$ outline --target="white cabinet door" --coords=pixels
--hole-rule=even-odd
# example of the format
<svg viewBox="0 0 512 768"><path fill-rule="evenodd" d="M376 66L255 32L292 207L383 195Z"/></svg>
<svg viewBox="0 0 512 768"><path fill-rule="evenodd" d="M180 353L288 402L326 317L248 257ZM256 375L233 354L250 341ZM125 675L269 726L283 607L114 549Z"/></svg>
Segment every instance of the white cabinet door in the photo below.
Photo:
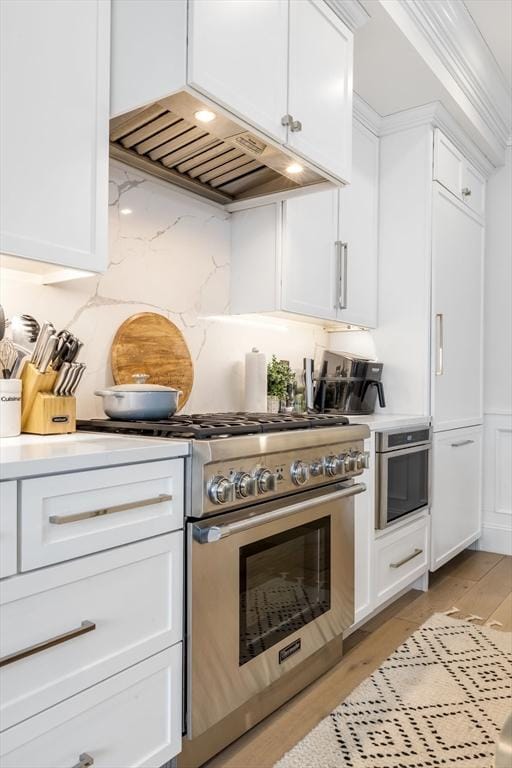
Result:
<svg viewBox="0 0 512 768"><path fill-rule="evenodd" d="M466 159L458 148L437 128L434 133L434 149L433 178L453 193L457 198L461 200L478 215L483 216L485 212L485 179Z"/></svg>
<svg viewBox="0 0 512 768"><path fill-rule="evenodd" d="M288 15L287 3L280 0L192 0L189 4L189 28L188 81L190 85L281 142L285 140L286 132L280 121L286 112Z"/></svg>
<svg viewBox="0 0 512 768"><path fill-rule="evenodd" d="M135 665L9 729L0 734L0 765L4 768L66 768L83 764L81 754L89 755L94 768L157 768L173 758L181 749L182 711L182 644L179 643Z"/></svg>
<svg viewBox="0 0 512 768"><path fill-rule="evenodd" d="M338 222L338 190L327 190L320 192L293 198L284 202L282 271L282 309L293 313L331 320L336 318L337 290L339 285L337 257L339 250L337 242Z"/></svg>
<svg viewBox="0 0 512 768"><path fill-rule="evenodd" d="M375 465L374 432L371 439L365 441L365 450L370 452L371 459L370 468L364 471L359 480L367 485L367 491L355 497L354 533L355 537L354 560L355 565L354 584L355 591L354 600L354 624L358 623L372 611L372 587L373 573L372 548L375 525Z"/></svg>
<svg viewBox="0 0 512 768"><path fill-rule="evenodd" d="M110 0L3 0L0 4L1 54L0 152L2 169L0 195L2 201L0 225L0 249L5 253L86 270L103 271L107 264L108 155Z"/></svg>
<svg viewBox="0 0 512 768"><path fill-rule="evenodd" d="M431 516L431 570L436 570L481 536L481 485L482 463L482 430L478 427L468 429L458 429L436 434L433 443L433 482Z"/></svg>
<svg viewBox="0 0 512 768"><path fill-rule="evenodd" d="M432 413L436 431L482 423L482 327L484 230L479 220L467 207L439 185L433 184L432 282L433 341L432 348Z"/></svg>
<svg viewBox="0 0 512 768"><path fill-rule="evenodd" d="M342 301L337 313L337 319L341 322L375 328L377 324L378 216L378 183L379 141L377 137L361 125L355 122L353 128L353 158L351 183L339 190L340 206L340 239L344 242Z"/></svg>
<svg viewBox="0 0 512 768"><path fill-rule="evenodd" d="M0 483L0 579L16 573L17 565L17 485L16 481L5 481Z"/></svg>
<svg viewBox="0 0 512 768"><path fill-rule="evenodd" d="M301 130L288 130L288 145L296 151L342 181L350 182L352 117L352 81L353 35L323 0L290 0L289 40L289 77L288 110L294 121L299 121Z"/></svg>

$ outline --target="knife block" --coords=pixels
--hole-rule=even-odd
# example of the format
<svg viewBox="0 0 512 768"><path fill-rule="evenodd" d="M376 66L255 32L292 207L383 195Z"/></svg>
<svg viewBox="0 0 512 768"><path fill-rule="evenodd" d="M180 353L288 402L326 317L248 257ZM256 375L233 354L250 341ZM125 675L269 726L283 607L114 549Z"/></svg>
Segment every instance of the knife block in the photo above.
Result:
<svg viewBox="0 0 512 768"><path fill-rule="evenodd" d="M44 392L51 393L58 375L56 371L51 370L44 373L39 372L35 366L31 363L26 363L21 373L22 391L21 429L26 432L25 427L28 420L36 398L39 392Z"/></svg>
<svg viewBox="0 0 512 768"><path fill-rule="evenodd" d="M76 431L76 399L72 396L56 396L49 392L38 391L36 394L28 416L22 427L22 432L42 435L71 433Z"/></svg>
<svg viewBox="0 0 512 768"><path fill-rule="evenodd" d="M68 433L76 431L76 402L75 397L67 396L54 396L52 391L59 372L51 370L42 373L31 363L27 363L24 367L21 375L22 385L22 402L21 425L22 432L45 435Z"/></svg>

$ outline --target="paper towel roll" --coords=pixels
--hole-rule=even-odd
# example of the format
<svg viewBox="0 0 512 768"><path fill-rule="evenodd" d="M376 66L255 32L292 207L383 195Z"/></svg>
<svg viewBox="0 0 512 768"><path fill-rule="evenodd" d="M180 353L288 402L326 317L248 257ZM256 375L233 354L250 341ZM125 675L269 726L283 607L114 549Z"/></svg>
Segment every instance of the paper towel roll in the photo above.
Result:
<svg viewBox="0 0 512 768"><path fill-rule="evenodd" d="M245 354L245 410L249 412L266 412L267 408L267 375L265 354L260 352L254 347L251 352Z"/></svg>

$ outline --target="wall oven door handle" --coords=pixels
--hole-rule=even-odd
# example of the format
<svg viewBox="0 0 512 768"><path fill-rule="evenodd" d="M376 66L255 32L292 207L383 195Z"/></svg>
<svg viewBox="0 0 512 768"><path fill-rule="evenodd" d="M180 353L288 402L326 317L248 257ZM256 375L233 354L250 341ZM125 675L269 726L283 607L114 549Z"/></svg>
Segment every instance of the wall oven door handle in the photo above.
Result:
<svg viewBox="0 0 512 768"><path fill-rule="evenodd" d="M354 496L365 491L367 486L363 483L357 483L351 486L332 493L287 506L283 508L228 524L203 528L197 525L193 525L193 536L196 541L202 544L215 542L230 535L248 530L260 525L284 518L323 504Z"/></svg>

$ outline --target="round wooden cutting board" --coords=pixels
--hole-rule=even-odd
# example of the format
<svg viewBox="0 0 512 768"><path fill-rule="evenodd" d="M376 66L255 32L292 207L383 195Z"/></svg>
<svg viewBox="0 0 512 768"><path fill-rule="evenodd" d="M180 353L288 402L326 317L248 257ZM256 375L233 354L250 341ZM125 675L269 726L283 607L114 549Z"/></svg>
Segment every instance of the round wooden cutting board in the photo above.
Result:
<svg viewBox="0 0 512 768"><path fill-rule="evenodd" d="M133 383L132 374L144 373L149 375L148 383L170 386L182 391L183 395L179 399L179 411L183 408L191 393L193 382L193 365L188 347L182 334L176 325L163 316L155 313L146 312L131 316L118 329L111 348L111 364L113 377L116 384Z"/></svg>

